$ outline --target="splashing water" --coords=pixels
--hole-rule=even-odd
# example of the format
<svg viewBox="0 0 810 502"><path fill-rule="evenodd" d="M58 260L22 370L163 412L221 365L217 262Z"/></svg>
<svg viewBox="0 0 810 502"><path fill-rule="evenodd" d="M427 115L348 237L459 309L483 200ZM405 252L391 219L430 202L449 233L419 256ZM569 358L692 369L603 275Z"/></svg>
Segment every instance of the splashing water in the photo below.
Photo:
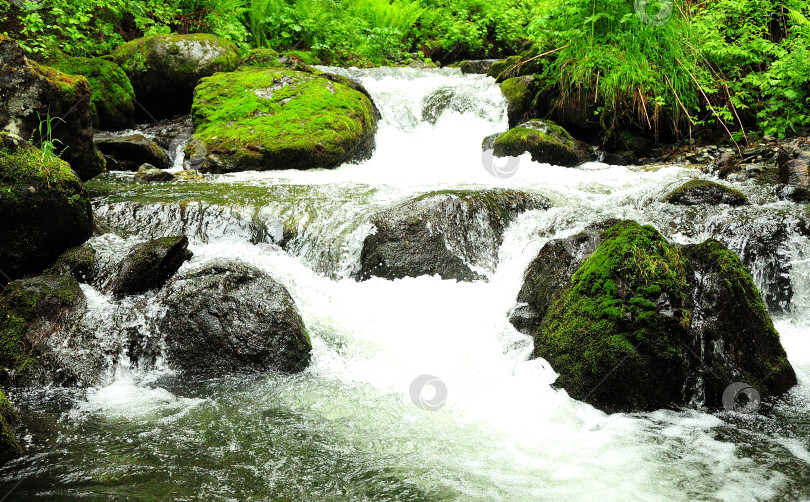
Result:
<svg viewBox="0 0 810 502"><path fill-rule="evenodd" d="M810 268L810 246L805 237L790 237L769 256L752 242L751 228L807 219L804 208L778 201L752 184L735 186L761 205L754 209L674 207L660 202L666 193L699 173L686 167L630 168L593 163L574 169L538 164L521 156L516 174L507 180L491 176L481 164L481 139L506 129L505 104L493 79L445 70L402 69L332 70L362 80L383 114L373 158L333 170L238 173L170 186L134 186L130 175L116 174L96 184L96 212L104 222L124 232L124 242L181 232L189 234L195 258L184 267L223 257L241 259L263 269L290 289L313 341L312 366L299 376L248 375L189 382L158 362L156 369L141 371L122 359L107 386L81 390L49 389L12 393L29 418L26 456L3 468L1 490L19 484L9 499L170 500L793 500L810 496L810 339L807 335ZM786 273L794 293L776 324L801 383L768 414L747 416L683 411L606 415L550 386L557 374L543 360L529 360L533 342L510 326L505 313L514 305L525 268L547 239L568 235L609 216L653 224L675 242L695 242L714 236L741 254L752 253L752 273L765 292L778 275ZM363 239L373 228L369 220L377 211L418 194L444 189L505 187L545 195L554 207L521 215L507 230L487 282L461 283L430 277L354 282ZM158 308L130 315L140 304L153 305L150 295L119 301L84 287L99 333L111 337L118 319L143 327L147 317L161 315ZM435 375L447 390L445 405L433 412L414 405L409 395L412 381L420 375ZM426 99L450 88L450 104L432 120L422 118ZM120 252L121 238L97 237L92 241L102 254Z"/></svg>

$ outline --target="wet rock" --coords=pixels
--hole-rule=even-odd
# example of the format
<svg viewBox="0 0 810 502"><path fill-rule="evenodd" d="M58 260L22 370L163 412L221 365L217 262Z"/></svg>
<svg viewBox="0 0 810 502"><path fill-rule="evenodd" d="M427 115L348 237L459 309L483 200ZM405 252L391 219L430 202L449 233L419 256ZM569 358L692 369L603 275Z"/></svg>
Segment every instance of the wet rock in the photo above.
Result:
<svg viewBox="0 0 810 502"><path fill-rule="evenodd" d="M135 127L135 97L133 88L126 74L119 66L112 62L104 59L96 58L65 57L48 61L48 65L68 75L80 75L87 78L92 92L90 101L90 105L94 129L113 131Z"/></svg>
<svg viewBox="0 0 810 502"><path fill-rule="evenodd" d="M134 181L138 183L144 183L167 182L175 181L176 179L175 174L159 169L152 165L147 163L140 166L134 177Z"/></svg>
<svg viewBox="0 0 810 502"><path fill-rule="evenodd" d="M108 170L135 171L143 164L148 163L160 169L166 169L171 167L172 163L165 151L157 144L142 134L137 133L125 136L114 136L97 140L96 144L101 151L108 159Z"/></svg>
<svg viewBox="0 0 810 502"><path fill-rule="evenodd" d="M538 93L534 101L537 112L537 116L546 118L561 126L576 138L597 145L604 130L597 117L596 111L599 106L594 93L574 90L563 92L554 87L547 87Z"/></svg>
<svg viewBox="0 0 810 502"><path fill-rule="evenodd" d="M462 73L467 74L487 74L492 65L498 61L497 59L486 59L482 60L470 60L462 61L459 67Z"/></svg>
<svg viewBox="0 0 810 502"><path fill-rule="evenodd" d="M17 136L0 133L0 265L5 275L0 274L0 283L6 283L5 276L15 279L27 274L37 274L49 265L66 249L80 244L90 237L92 232L92 210L89 198L79 178L66 162L54 157L43 159L41 152Z"/></svg>
<svg viewBox="0 0 810 502"><path fill-rule="evenodd" d="M371 100L364 94L349 85L334 81L336 77L316 72L293 71L281 68L265 68L249 67L233 73L222 73L203 79L195 90L193 117L196 127L194 138L186 149L186 156L192 158L192 167L202 172L224 172L252 170L335 168L344 162L367 158L373 150L377 112ZM205 147L205 161L200 165L194 165L193 159L201 147Z"/></svg>
<svg viewBox="0 0 810 502"><path fill-rule="evenodd" d="M442 278L469 281L481 279L497 265L497 250L502 242L504 229L521 213L533 209L546 209L549 203L540 197L509 190L432 192L415 198L377 215L371 219L377 231L365 238L361 255L361 267L357 277L362 280L378 277L389 279L427 275L438 275Z"/></svg>
<svg viewBox="0 0 810 502"><path fill-rule="evenodd" d="M684 184L667 195L664 200L672 204L689 206L705 204L706 205L713 205L726 204L732 206L746 205L748 202L746 196L740 192L736 190L714 182L706 180L693 180Z"/></svg>
<svg viewBox="0 0 810 502"><path fill-rule="evenodd" d="M739 158L736 152L732 150L727 150L720 154L720 157L713 163L713 169L716 170L721 178L728 178L731 174L739 172L740 170Z"/></svg>
<svg viewBox="0 0 810 502"><path fill-rule="evenodd" d="M0 389L0 465L21 455L22 450L14 434L13 425L18 421L19 417L16 411L11 404L2 389Z"/></svg>
<svg viewBox="0 0 810 502"><path fill-rule="evenodd" d="M275 370L287 373L301 372L310 362L311 342L294 302L285 287L260 270L239 262L218 262L177 277L170 282L164 300L167 307L167 314L160 324L160 329L165 335L168 360L173 367L192 373L219 374L238 371L260 371Z"/></svg>
<svg viewBox="0 0 810 502"><path fill-rule="evenodd" d="M0 296L0 338L3 342L0 346L0 379L4 384L25 385L91 385L99 383L108 366L105 353L92 331L86 328L81 321L87 313L86 299L76 280L72 276L40 276L13 281L7 285Z"/></svg>
<svg viewBox="0 0 810 502"><path fill-rule="evenodd" d="M482 151L485 151L494 149L495 141L502 133L498 133L490 135L484 138L482 142Z"/></svg>
<svg viewBox="0 0 810 502"><path fill-rule="evenodd" d="M150 115L159 119L187 113L191 107L194 89L201 78L210 76L217 72L227 72L235 70L239 66L240 56L238 48L230 42L210 34L194 34L188 35L168 34L150 36L133 40L117 48L112 55L114 61L120 65L130 78L137 99Z"/></svg>
<svg viewBox="0 0 810 502"><path fill-rule="evenodd" d="M466 94L462 90L451 87L442 87L426 95L421 102L422 112L422 119L431 124L436 124L440 117L446 112L451 111L462 114L467 113L472 113L481 116L486 113L485 107L489 104L478 102L472 97Z"/></svg>
<svg viewBox="0 0 810 502"><path fill-rule="evenodd" d="M518 305L509 313L509 319L518 331L528 334L537 333L554 300L558 298L568 285L573 275L583 262L594 252L601 242L601 236L604 231L620 221L612 219L590 225L581 232L566 238L551 240L542 247L537 256L529 265L524 275L524 281L517 298Z"/></svg>
<svg viewBox="0 0 810 502"><path fill-rule="evenodd" d="M787 200L798 203L810 203L810 189L801 187L796 187L788 185L782 185L775 188L775 193L780 200Z"/></svg>
<svg viewBox="0 0 810 502"><path fill-rule="evenodd" d="M721 408L724 389L733 382L743 381L755 388L762 397L782 394L797 382L769 316L752 279L737 256L715 240L692 246L677 246L666 241L655 229L625 220L597 234L593 230L566 240L549 241L529 268L520 294L521 308L512 314L512 323L535 338L535 356L546 358L560 375L556 383L574 397L606 411L640 411L689 405Z"/></svg>
<svg viewBox="0 0 810 502"><path fill-rule="evenodd" d="M39 126L41 121L51 117L53 139L58 140L57 148L64 149L62 157L83 181L104 171L105 162L103 157L93 144L93 123L91 107L91 87L85 77L67 75L49 67L43 66L28 60L17 42L0 34L0 124L0 130L38 141L49 139L39 137Z"/></svg>
<svg viewBox="0 0 810 502"><path fill-rule="evenodd" d="M188 238L184 235L154 239L134 246L123 260L118 269L107 283L105 288L117 296L141 294L149 290L159 288L174 275L181 266L192 257L192 253L188 250Z"/></svg>
<svg viewBox="0 0 810 502"><path fill-rule="evenodd" d="M587 161L589 157L588 146L576 140L563 128L551 121L545 120L531 120L511 129L497 138L494 144L494 154L499 157L514 156L519 156L527 152L531 154L532 160L536 162L569 167L577 166Z"/></svg>
<svg viewBox="0 0 810 502"><path fill-rule="evenodd" d="M44 272L45 275L64 275L71 276L81 283L92 283L95 277L96 250L89 244L84 245L71 248L67 250L57 259L55 263Z"/></svg>
<svg viewBox="0 0 810 502"><path fill-rule="evenodd" d="M197 171L195 170L182 170L174 173L175 180L180 181L200 181L205 180L205 176Z"/></svg>
<svg viewBox="0 0 810 502"><path fill-rule="evenodd" d="M170 119L165 119L158 122L146 126L139 129L148 137L153 138L153 141L169 153L170 158L174 158L176 153L176 149L183 146L183 141L187 142L192 136L194 128L190 114L180 116Z"/></svg>
<svg viewBox="0 0 810 502"><path fill-rule="evenodd" d="M782 146L779 150L777 158L778 170L778 178L780 183L802 188L806 188L810 187L810 173L807 171L810 166L810 154L802 150L797 143L790 143Z"/></svg>
<svg viewBox="0 0 810 502"><path fill-rule="evenodd" d="M507 101L507 109L508 123L510 128L522 123L534 115L533 100L538 88L538 81L536 77L532 76L523 76L521 77L515 77L504 80L500 85L501 90Z"/></svg>

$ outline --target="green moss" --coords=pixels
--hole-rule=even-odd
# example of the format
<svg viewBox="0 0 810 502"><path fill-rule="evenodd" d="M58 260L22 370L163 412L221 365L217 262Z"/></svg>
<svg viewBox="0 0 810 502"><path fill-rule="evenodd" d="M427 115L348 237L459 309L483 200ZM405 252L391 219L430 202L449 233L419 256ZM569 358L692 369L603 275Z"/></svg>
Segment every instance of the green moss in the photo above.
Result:
<svg viewBox="0 0 810 502"><path fill-rule="evenodd" d="M280 54L287 56L294 56L302 60L303 63L309 65L318 65L323 62L313 52L309 51L294 50L292 51L285 51Z"/></svg>
<svg viewBox="0 0 810 502"><path fill-rule="evenodd" d="M10 148L4 145L4 140L0 139L0 197L16 197L21 190L44 189L64 194L70 199L79 194L79 198L71 201L80 204L86 204L87 200L82 195L82 184L68 163L54 156L43 156L42 152L26 144L16 148Z"/></svg>
<svg viewBox="0 0 810 502"><path fill-rule="evenodd" d="M242 66L274 67L279 67L283 65L279 60L279 55L275 50L264 48L251 50L243 60Z"/></svg>
<svg viewBox="0 0 810 502"><path fill-rule="evenodd" d="M498 156L519 156L526 152L530 153L533 161L554 164L564 166L577 166L586 160L583 153L579 151L578 144L566 130L552 121L544 120L533 120L513 128L502 134L494 142L494 153Z"/></svg>
<svg viewBox="0 0 810 502"><path fill-rule="evenodd" d="M561 374L558 381L574 398L583 399L590 396L589 402L633 409L651 409L672 401L680 389L667 387L661 382L670 381L655 372L679 366L682 356L681 332L690 324L690 312L686 309L688 290L686 275L686 262L676 246L669 244L654 228L623 221L603 233L604 239L591 257L586 260L572 278L570 288L553 305L543 326L535 338L537 355L546 358ZM663 294L673 306L673 316L667 317L656 313L656 304ZM600 382L610 373L611 385L600 386Z"/></svg>
<svg viewBox="0 0 810 502"><path fill-rule="evenodd" d="M122 68L112 62L101 59L77 58L64 58L48 61L48 64L66 74L83 76L88 79L91 90L91 112L93 116L93 123L95 128L121 129L134 125L134 91L128 78Z"/></svg>
<svg viewBox="0 0 810 502"><path fill-rule="evenodd" d="M26 336L29 324L34 321L43 309L57 309L73 305L82 293L78 283L74 278L67 276L41 276L34 278L15 281L8 284L0 298L0 365L8 373L14 374L15 378L24 380L34 372L37 365L36 347L32 346Z"/></svg>
<svg viewBox="0 0 810 502"><path fill-rule="evenodd" d="M0 462L9 460L21 454L21 448L15 437L12 426L19 418L17 413L8 399L4 391L0 388Z"/></svg>
<svg viewBox="0 0 810 502"><path fill-rule="evenodd" d="M247 68L233 73L222 73L203 79L195 90L195 97L192 112L196 128L195 137L205 143L209 153L223 159L217 170L271 169L329 167L337 165L373 131L376 125L374 110L370 100L360 92L316 75L280 69Z"/></svg>

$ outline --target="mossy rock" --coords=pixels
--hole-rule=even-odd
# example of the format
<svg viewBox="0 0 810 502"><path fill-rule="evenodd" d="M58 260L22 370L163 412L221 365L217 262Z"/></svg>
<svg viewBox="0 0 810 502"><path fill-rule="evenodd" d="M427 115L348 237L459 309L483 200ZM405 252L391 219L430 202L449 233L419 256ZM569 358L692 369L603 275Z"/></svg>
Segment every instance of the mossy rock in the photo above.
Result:
<svg viewBox="0 0 810 502"><path fill-rule="evenodd" d="M50 116L52 120L52 134L59 150L64 150L62 157L84 181L104 171L105 159L93 144L93 122L91 110L91 88L87 79L79 75L68 75L52 68L35 63L27 58L18 43L0 35L0 63L2 67L2 78L0 84L0 129L38 143L50 139L39 135L40 124Z"/></svg>
<svg viewBox="0 0 810 502"><path fill-rule="evenodd" d="M47 157L43 160L42 152L16 136L0 133L0 267L12 280L27 274L38 273L51 264L67 248L81 244L92 235L92 210L89 198L79 178L67 163L55 157Z"/></svg>
<svg viewBox="0 0 810 502"><path fill-rule="evenodd" d="M90 101L90 105L94 128L113 131L135 127L135 93L127 75L120 66L108 60L96 58L66 57L48 61L49 65L66 74L83 76L87 78L92 92Z"/></svg>
<svg viewBox="0 0 810 502"><path fill-rule="evenodd" d="M79 321L87 312L85 297L76 279L68 275L52 276L44 275L10 282L0 296L0 376L5 384L24 385L58 385L97 384L106 363L105 356L93 333L84 330Z"/></svg>
<svg viewBox="0 0 810 502"><path fill-rule="evenodd" d="M500 85L501 90L507 101L507 111L509 127L514 127L528 119L532 118L533 110L532 102L539 86L538 81L535 76L524 76L520 77L515 77L504 80Z"/></svg>
<svg viewBox="0 0 810 502"><path fill-rule="evenodd" d="M4 391L0 388L0 463L4 463L19 456L22 452L21 448L14 434L12 426L18 421L19 417L16 411L8 399Z"/></svg>
<svg viewBox="0 0 810 502"><path fill-rule="evenodd" d="M642 411L697 404L713 408L721 408L724 390L734 381L743 381L756 388L763 397L782 394L797 382L759 293L740 259L717 241L708 241L699 245L682 247L669 243L652 227L625 220L599 234L600 244L578 267L563 290L550 291L553 300L549 302L548 288L537 289L537 303L547 307L547 312L536 312L543 322L529 325L535 341L535 355L545 358L560 375L556 383L572 396L606 411ZM560 267L569 267L573 258L561 261Z"/></svg>
<svg viewBox="0 0 810 502"><path fill-rule="evenodd" d="M192 112L196 130L194 138L205 145L208 162L199 168L200 172L223 172L253 170L331 168L351 159L369 155L376 127L376 112L371 100L361 92L324 74L299 72L280 68L246 68L236 72L219 74L203 79L196 90Z"/></svg>
<svg viewBox="0 0 810 502"><path fill-rule="evenodd" d="M569 167L577 166L587 161L589 157L587 146L573 138L565 129L550 120L531 120L511 129L497 138L494 143L494 155L499 157L512 156L519 156L525 153L530 153L532 160L536 162Z"/></svg>
<svg viewBox="0 0 810 502"><path fill-rule="evenodd" d="M258 48L250 51L244 58L241 65L243 67L280 67L284 65L280 60L280 54L273 50L268 48Z"/></svg>
<svg viewBox="0 0 810 502"><path fill-rule="evenodd" d="M739 206L748 204L747 197L742 193L732 188L707 180L692 180L679 187L666 196L665 201L672 204L690 206L705 204L706 205L713 205L726 204L732 206Z"/></svg>
<svg viewBox="0 0 810 502"><path fill-rule="evenodd" d="M94 248L88 244L71 248L67 250L57 259L55 263L44 272L44 275L64 275L71 276L81 283L90 283L94 280L96 257L96 252Z"/></svg>
<svg viewBox="0 0 810 502"><path fill-rule="evenodd" d="M477 74L486 75L494 64L501 60L495 59L484 59L482 60L467 60L451 64L450 67L457 67L465 74Z"/></svg>
<svg viewBox="0 0 810 502"><path fill-rule="evenodd" d="M510 56L509 58L496 61L490 66L486 74L490 77L498 79L501 74L508 69L514 67L520 60L520 56Z"/></svg>
<svg viewBox="0 0 810 502"><path fill-rule="evenodd" d="M124 70L129 77L138 100L151 115L158 118L166 118L188 112L191 106L194 88L201 78L212 75L217 72L226 72L236 70L241 60L239 51L235 45L228 41L210 34L193 34L189 35L167 34L150 36L134 40L122 45L113 52L112 57Z"/></svg>
<svg viewBox="0 0 810 502"><path fill-rule="evenodd" d="M175 181L176 179L175 175L167 171L161 170L150 164L146 163L140 166L134 177L134 181L137 183L149 183L168 182Z"/></svg>

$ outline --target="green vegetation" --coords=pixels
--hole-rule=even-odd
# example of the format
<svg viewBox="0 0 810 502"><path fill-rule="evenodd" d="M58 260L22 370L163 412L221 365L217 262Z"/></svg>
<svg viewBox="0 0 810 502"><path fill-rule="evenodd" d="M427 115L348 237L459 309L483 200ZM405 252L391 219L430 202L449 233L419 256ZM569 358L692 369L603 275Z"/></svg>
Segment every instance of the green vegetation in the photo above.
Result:
<svg viewBox="0 0 810 502"><path fill-rule="evenodd" d="M655 141L685 138L707 130L721 132L741 143L747 140L746 130L782 136L805 132L810 120L806 109L810 100L810 0L722 0L701 3L681 0L653 0L639 13L633 0L528 0L103 0L43 0L36 9L22 9L7 2L0 4L0 31L20 40L27 51L38 57L107 55L128 40L155 34L211 33L233 42L244 55L256 48L296 54L307 63L367 66L408 63L429 58L446 65L463 59L520 55L493 70L501 79L529 73L538 75L543 86L538 104L553 97L556 108L587 106L587 117L601 130L601 139L609 143L629 129Z"/></svg>
<svg viewBox="0 0 810 502"><path fill-rule="evenodd" d="M377 125L372 103L365 95L347 86L312 73L275 69L247 68L233 73L222 73L203 79L196 89L192 113L196 128L195 137L205 142L209 153L220 159L214 170L218 171L332 167L347 159L354 150L359 152Z"/></svg>

